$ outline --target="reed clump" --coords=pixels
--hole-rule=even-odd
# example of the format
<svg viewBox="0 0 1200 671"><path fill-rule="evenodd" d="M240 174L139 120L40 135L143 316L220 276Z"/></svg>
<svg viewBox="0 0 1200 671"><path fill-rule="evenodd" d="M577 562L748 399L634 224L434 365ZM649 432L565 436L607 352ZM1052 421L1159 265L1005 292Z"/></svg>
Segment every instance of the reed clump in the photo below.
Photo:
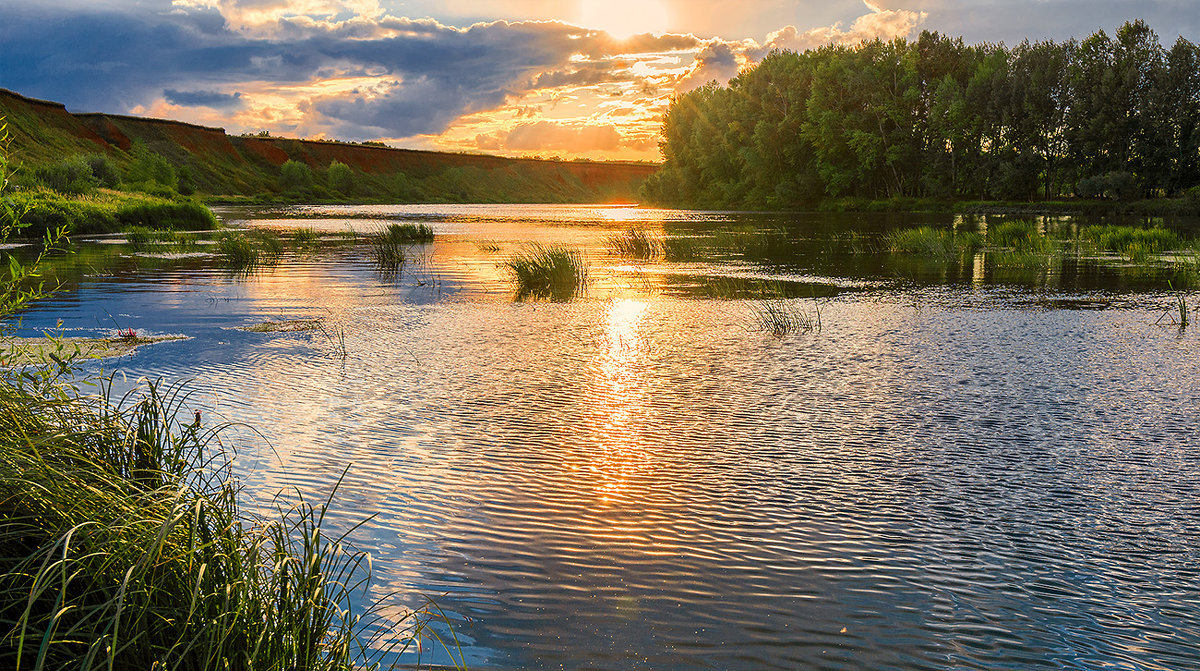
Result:
<svg viewBox="0 0 1200 671"><path fill-rule="evenodd" d="M791 334L821 331L822 323L819 305L814 303L814 310L810 312L799 307L795 300L790 300L779 297L772 297L755 301L751 306L754 327L761 332L766 332L780 338Z"/></svg>
<svg viewBox="0 0 1200 671"><path fill-rule="evenodd" d="M897 254L907 254L940 261L949 261L974 252L981 246L982 240L978 234L969 232L957 233L952 230L924 226L918 228L894 230L888 233L885 238L885 245L890 252Z"/></svg>
<svg viewBox="0 0 1200 671"><path fill-rule="evenodd" d="M394 272L403 266L407 258L409 248L413 245L433 242L434 236L432 228L426 224L391 224L368 237L369 252L374 263L381 269Z"/></svg>
<svg viewBox="0 0 1200 671"><path fill-rule="evenodd" d="M276 262L284 252L283 241L276 235L269 232L261 232L253 235L240 232L229 232L218 237L215 246L216 252L224 264L236 270L248 270Z"/></svg>
<svg viewBox="0 0 1200 671"><path fill-rule="evenodd" d="M1178 233L1161 227L1143 228L1110 225L1104 226L1093 225L1085 228L1079 233L1081 238L1092 243L1101 250L1120 254L1135 261L1143 261L1151 255L1174 249L1180 249L1184 244Z"/></svg>
<svg viewBox="0 0 1200 671"><path fill-rule="evenodd" d="M585 290L588 282L588 271L586 263L580 252L558 245L547 246L532 244L505 260L501 265L507 271L515 285L518 298L539 297L554 300L569 300Z"/></svg>
<svg viewBox="0 0 1200 671"><path fill-rule="evenodd" d="M606 245L613 254L630 258L644 260L652 260L663 255L663 246L661 241L644 229L637 228L627 230L608 236L605 240Z"/></svg>
<svg viewBox="0 0 1200 671"><path fill-rule="evenodd" d="M382 653L364 633L380 624L373 610L356 613L355 603L370 579L366 556L349 546L344 535L328 535L324 529L325 505L279 505L279 517L265 520L241 511L228 460L217 442L217 431L184 409L185 397L176 390L161 391L152 385L144 397L119 401L34 393L10 383L0 385L0 548L0 667L15 669L305 669L316 671L378 668ZM392 645L402 647L412 637L399 636Z"/></svg>

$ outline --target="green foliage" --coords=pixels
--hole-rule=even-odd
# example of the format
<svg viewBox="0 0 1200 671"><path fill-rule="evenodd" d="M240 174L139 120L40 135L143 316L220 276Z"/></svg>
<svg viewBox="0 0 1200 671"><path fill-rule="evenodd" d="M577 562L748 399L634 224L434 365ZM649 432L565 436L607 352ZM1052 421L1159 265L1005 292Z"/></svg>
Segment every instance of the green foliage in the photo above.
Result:
<svg viewBox="0 0 1200 671"><path fill-rule="evenodd" d="M327 181L330 189L345 194L350 194L354 185L354 171L347 165L335 160L330 163L327 173Z"/></svg>
<svg viewBox="0 0 1200 671"><path fill-rule="evenodd" d="M557 301L568 301L585 290L588 282L588 274L586 262L580 252L556 245L550 246L532 244L510 257L501 264L514 282L518 299L533 297L546 298Z"/></svg>
<svg viewBox="0 0 1200 671"><path fill-rule="evenodd" d="M279 237L268 231L261 231L253 234L242 232L227 232L217 238L215 248L216 253L225 265L237 271L250 271L262 266L276 262L285 250Z"/></svg>
<svg viewBox="0 0 1200 671"><path fill-rule="evenodd" d="M2 249L3 244L19 234L27 233L30 226L28 216L35 204L15 197L9 190L12 168L10 148L11 138L6 119L0 116L0 318L13 314L33 301L46 295L44 284L39 279L38 268L47 253L66 240L66 229L60 226L44 229L41 248L34 259L23 263L10 253Z"/></svg>
<svg viewBox="0 0 1200 671"><path fill-rule="evenodd" d="M211 211L200 202L189 200L169 200L148 196L114 194L78 199L73 199L49 192L23 192L9 197L13 203L30 209L24 218L27 228L26 233L41 235L61 228L72 234L94 234L118 232L132 225L160 229L207 230L215 228L217 223Z"/></svg>
<svg viewBox="0 0 1200 671"><path fill-rule="evenodd" d="M53 164L38 167L34 173L39 183L59 193L75 195L82 194L92 190L98 186L98 181L94 176L91 166L84 156L74 156Z"/></svg>
<svg viewBox="0 0 1200 671"><path fill-rule="evenodd" d="M291 192L303 192L312 191L314 184L314 178L311 168L306 164L290 159L281 164L279 183L283 190Z"/></svg>
<svg viewBox="0 0 1200 671"><path fill-rule="evenodd" d="M121 183L120 171L113 160L106 154L90 154L85 156L84 160L90 168L92 176L97 186L112 189L118 188Z"/></svg>
<svg viewBox="0 0 1200 671"><path fill-rule="evenodd" d="M662 134L663 168L643 186L643 198L657 203L702 208L761 208L806 207L823 198L899 199L903 198L1049 200L1078 190L1080 197L1128 201L1143 194L1173 194L1200 182L1200 54L1200 48L1182 38L1168 51L1142 21L1124 24L1112 39L1102 31L1081 42L1026 42L1011 48L991 44L971 45L926 30L917 40L869 41L852 47L831 45L800 53L776 51L723 87L713 83L675 97L665 113Z"/></svg>
<svg viewBox="0 0 1200 671"><path fill-rule="evenodd" d="M126 182L133 185L138 185L139 190L153 192L153 187L157 186L174 192L178 185L178 175L173 165L164 157L150 150L146 145L136 141L130 151L131 161L126 176Z"/></svg>

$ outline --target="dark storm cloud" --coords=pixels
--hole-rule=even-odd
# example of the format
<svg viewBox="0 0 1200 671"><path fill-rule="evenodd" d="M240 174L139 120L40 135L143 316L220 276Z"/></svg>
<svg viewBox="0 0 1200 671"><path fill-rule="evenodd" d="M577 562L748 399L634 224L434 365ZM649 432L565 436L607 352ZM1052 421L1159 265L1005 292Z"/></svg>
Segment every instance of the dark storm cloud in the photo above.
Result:
<svg viewBox="0 0 1200 671"><path fill-rule="evenodd" d="M224 94L218 91L182 91L171 89L164 89L163 94L168 103L180 106L205 107L222 110L235 110L244 106L241 93Z"/></svg>
<svg viewBox="0 0 1200 671"><path fill-rule="evenodd" d="M166 5L161 12L106 10L67 11L48 6L10 9L0 27L0 86L33 96L65 102L72 110L120 112L151 103L167 91L169 103L217 107L238 101L213 97L212 92L229 89L242 82L302 83L337 74L369 74L393 82L353 94L313 98L309 108L328 117L342 137L406 136L440 132L462 114L494 108L536 86L537 78L545 72L576 72L570 57L604 58L627 50L670 51L697 44L691 36L639 36L623 41L595 32L553 22L497 22L458 29L427 20L386 17L331 24L302 19L280 21L264 34L232 30L214 10L172 10Z"/></svg>

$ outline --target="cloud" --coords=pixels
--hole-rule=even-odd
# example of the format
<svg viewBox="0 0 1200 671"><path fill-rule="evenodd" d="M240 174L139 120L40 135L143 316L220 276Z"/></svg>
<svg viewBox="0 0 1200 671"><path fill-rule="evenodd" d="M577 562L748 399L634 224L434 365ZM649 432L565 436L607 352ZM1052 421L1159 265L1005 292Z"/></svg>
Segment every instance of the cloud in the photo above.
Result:
<svg viewBox="0 0 1200 671"><path fill-rule="evenodd" d="M913 30L924 15L874 3L845 30L837 26L805 31L790 28L771 34L765 43L702 38L685 34L642 34L619 40L606 33L555 21L489 21L462 27L387 14L378 0L150 0L101 6L73 0L73 5L30 4L11 8L0 28L0 85L34 96L62 101L76 111L168 110L189 120L218 121L235 131L260 129L354 140L428 138L444 134L473 115L482 118L504 109L506 122L524 121L499 136L497 122L475 121L458 136L463 143L477 137L494 138L509 150L549 149L571 151L569 144L605 151L637 137L639 146L648 146L669 93L694 87L713 79L724 82L775 47L801 48L812 42L887 37ZM623 115L621 131L594 118L614 96L638 105L639 113ZM539 110L518 115L517 109Z"/></svg>
<svg viewBox="0 0 1200 671"><path fill-rule="evenodd" d="M614 151L623 145L623 137L616 127L610 124L592 124L584 122L562 122L544 120L535 122L519 124L510 130L476 137L476 146L483 150L542 151L567 151L583 153L593 151Z"/></svg>
<svg viewBox="0 0 1200 671"><path fill-rule="evenodd" d="M165 99L169 104L188 107L206 107L218 110L235 110L243 108L245 103L240 92L228 94L210 90L186 91L171 89L164 89L163 94Z"/></svg>

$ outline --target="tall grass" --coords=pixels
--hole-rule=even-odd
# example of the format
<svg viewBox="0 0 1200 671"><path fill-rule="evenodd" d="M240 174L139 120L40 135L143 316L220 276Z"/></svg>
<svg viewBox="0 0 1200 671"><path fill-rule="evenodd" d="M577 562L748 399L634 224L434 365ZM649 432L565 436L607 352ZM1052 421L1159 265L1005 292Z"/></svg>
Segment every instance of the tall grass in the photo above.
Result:
<svg viewBox="0 0 1200 671"><path fill-rule="evenodd" d="M249 234L241 232L228 232L217 238L215 248L218 255L226 266L239 271L249 271L261 266L277 262L284 250L283 243L277 235L267 231L263 231L255 234Z"/></svg>
<svg viewBox="0 0 1200 671"><path fill-rule="evenodd" d="M1145 260L1149 255L1182 247L1184 243L1178 234L1165 228L1137 228L1129 226L1094 226L1085 227L1080 233L1081 238L1094 244L1101 250L1118 253L1135 261Z"/></svg>
<svg viewBox="0 0 1200 671"><path fill-rule="evenodd" d="M645 260L651 260L662 255L662 245L660 241L645 230L640 228L627 230L606 237L605 242L609 250L614 254L631 258Z"/></svg>
<svg viewBox="0 0 1200 671"><path fill-rule="evenodd" d="M926 226L917 228L890 231L885 238L885 245L892 253L913 255L933 260L948 261L959 258L965 254L973 253L981 244L981 238L975 233L956 233L951 230L941 229Z"/></svg>
<svg viewBox="0 0 1200 671"><path fill-rule="evenodd" d="M501 265L509 274L515 285L518 298L541 297L557 300L569 300L586 289L588 278L587 264L580 252L556 245L547 247L539 244L532 244L505 260Z"/></svg>
<svg viewBox="0 0 1200 671"><path fill-rule="evenodd" d="M311 671L379 668L382 658L408 644L423 622L415 619L380 649L367 633L385 624L371 608L357 613L355 604L370 579L367 557L347 544L345 535L328 535L324 529L326 507L301 500L292 506L278 505L278 518L262 519L241 511L228 459L217 442L216 431L184 411L185 396L151 386L144 398L115 402L63 396L47 398L8 384L0 386L0 548L0 667L17 669L304 669Z"/></svg>
<svg viewBox="0 0 1200 671"><path fill-rule="evenodd" d="M436 238L432 227L426 224L392 223L385 228L376 236L392 242L404 244L425 243L431 242Z"/></svg>
<svg viewBox="0 0 1200 671"><path fill-rule="evenodd" d="M783 337L790 334L817 331L821 331L822 325L819 305L814 305L814 311L810 313L799 307L794 301L778 297L756 300L751 306L754 327L759 331L767 332L777 337Z"/></svg>

